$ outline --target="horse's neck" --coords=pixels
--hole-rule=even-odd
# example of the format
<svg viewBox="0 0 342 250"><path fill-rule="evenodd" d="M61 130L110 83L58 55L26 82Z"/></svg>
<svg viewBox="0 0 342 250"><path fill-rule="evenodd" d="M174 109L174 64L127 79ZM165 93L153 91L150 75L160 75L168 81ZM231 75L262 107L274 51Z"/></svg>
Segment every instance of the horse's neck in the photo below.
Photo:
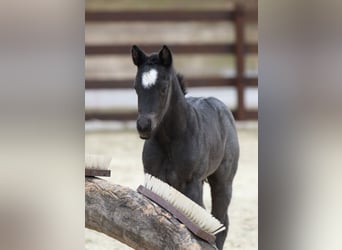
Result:
<svg viewBox="0 0 342 250"><path fill-rule="evenodd" d="M187 126L187 115L189 107L187 102L178 82L177 78L175 76L172 86L172 91L170 103L168 111L167 111L158 131L157 136L160 142L165 143L169 143L175 138L180 137L186 132Z"/></svg>

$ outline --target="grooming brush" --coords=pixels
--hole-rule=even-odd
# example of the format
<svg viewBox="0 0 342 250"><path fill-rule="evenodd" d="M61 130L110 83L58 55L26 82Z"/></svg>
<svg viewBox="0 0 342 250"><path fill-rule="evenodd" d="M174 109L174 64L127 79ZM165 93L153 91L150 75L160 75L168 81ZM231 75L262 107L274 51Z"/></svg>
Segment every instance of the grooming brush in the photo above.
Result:
<svg viewBox="0 0 342 250"><path fill-rule="evenodd" d="M85 176L91 176L89 177L100 176L104 176L108 177L111 175L111 171L109 170L109 166L112 158L111 157L98 155L89 154L85 156Z"/></svg>
<svg viewBox="0 0 342 250"><path fill-rule="evenodd" d="M216 238L216 234L226 229L223 224L202 207L166 183L148 174L145 174L145 186L140 185L137 191L147 197L168 211L180 221L193 233L197 236L211 243L214 243Z"/></svg>

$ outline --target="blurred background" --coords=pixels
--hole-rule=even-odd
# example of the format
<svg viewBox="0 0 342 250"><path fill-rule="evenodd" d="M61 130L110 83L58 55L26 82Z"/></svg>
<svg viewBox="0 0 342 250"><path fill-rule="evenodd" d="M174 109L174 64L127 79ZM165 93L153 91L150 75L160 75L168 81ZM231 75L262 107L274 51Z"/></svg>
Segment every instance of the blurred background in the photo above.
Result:
<svg viewBox="0 0 342 250"><path fill-rule="evenodd" d="M257 19L257 1L231 1L224 0L204 1L173 1L169 0L163 1L150 0L146 1L128 0L119 1L101 0L86 0L86 11L85 40L86 47L85 74L86 81L85 102L86 121L85 126L85 153L107 155L113 157L110 168L113 174L109 181L135 189L143 182L143 170L141 156L144 141L139 138L135 128L137 101L136 94L132 87L136 69L131 60L130 49L133 44L139 45L148 53L158 51L164 43L174 52L174 68L184 75L188 86L188 96L215 96L225 103L233 112L237 122L241 151L239 169L235 180L232 204L230 208L231 224L225 249L257 249L258 209L258 169L258 125L257 121L258 99L258 67L257 44L258 40ZM86 229L86 249L130 249L130 248L102 234ZM206 207L210 209L210 190L206 184L204 195ZM203 13L200 18L192 12ZM158 12L165 13L158 17Z"/></svg>

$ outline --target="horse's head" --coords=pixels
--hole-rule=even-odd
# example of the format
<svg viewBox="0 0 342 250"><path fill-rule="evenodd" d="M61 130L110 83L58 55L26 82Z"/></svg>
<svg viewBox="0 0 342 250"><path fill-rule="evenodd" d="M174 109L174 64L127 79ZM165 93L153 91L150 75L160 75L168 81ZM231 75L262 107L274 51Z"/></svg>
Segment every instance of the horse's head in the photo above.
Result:
<svg viewBox="0 0 342 250"><path fill-rule="evenodd" d="M149 139L160 123L169 107L171 95L171 87L173 74L172 63L172 55L170 50L165 44L158 53L154 53L150 55L147 55L136 46L132 46L132 56L133 62L137 67L137 72L134 85L138 98L138 110L137 129L141 138L144 139Z"/></svg>

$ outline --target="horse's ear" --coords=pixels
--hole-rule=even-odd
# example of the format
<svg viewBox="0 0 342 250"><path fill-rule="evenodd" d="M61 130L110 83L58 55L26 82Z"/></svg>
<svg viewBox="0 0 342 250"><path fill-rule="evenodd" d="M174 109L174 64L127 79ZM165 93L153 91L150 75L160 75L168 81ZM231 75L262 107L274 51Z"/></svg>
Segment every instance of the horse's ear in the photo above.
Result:
<svg viewBox="0 0 342 250"><path fill-rule="evenodd" d="M172 64L172 54L169 48L165 45L164 45L160 51L159 54L159 58L162 64L163 65L167 67L171 66Z"/></svg>
<svg viewBox="0 0 342 250"><path fill-rule="evenodd" d="M132 58L133 62L136 66L140 66L141 65L145 62L146 58L146 57L145 53L138 47L139 46L133 45L131 50L132 54Z"/></svg>

